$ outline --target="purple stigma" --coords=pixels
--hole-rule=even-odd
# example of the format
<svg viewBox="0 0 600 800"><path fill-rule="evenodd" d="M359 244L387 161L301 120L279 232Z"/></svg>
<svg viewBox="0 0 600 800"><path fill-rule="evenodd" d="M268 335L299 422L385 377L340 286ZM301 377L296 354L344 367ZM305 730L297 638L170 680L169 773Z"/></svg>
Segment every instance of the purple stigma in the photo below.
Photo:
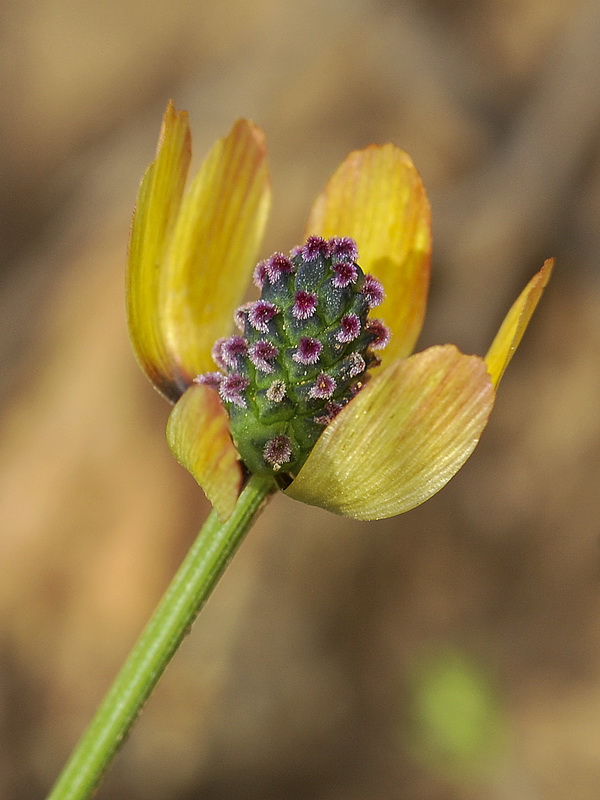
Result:
<svg viewBox="0 0 600 800"><path fill-rule="evenodd" d="M250 309L253 305L252 301L245 303L237 308L234 313L234 322L236 326L239 330L243 332L245 328L246 319Z"/></svg>
<svg viewBox="0 0 600 800"><path fill-rule="evenodd" d="M232 369L236 368L238 364L238 357L247 355L248 349L248 343L243 337L237 336L232 336L222 341L220 355L226 366Z"/></svg>
<svg viewBox="0 0 600 800"><path fill-rule="evenodd" d="M302 255L306 261L312 261L320 256L327 257L329 254L329 246L327 241L321 237L315 236L309 236L306 242L302 249Z"/></svg>
<svg viewBox="0 0 600 800"><path fill-rule="evenodd" d="M203 385L213 389L218 390L222 381L223 381L224 377L220 372L209 372L207 373L200 374L193 379L193 382L199 385Z"/></svg>
<svg viewBox="0 0 600 800"><path fill-rule="evenodd" d="M350 400L354 397L361 391L363 387L363 383L361 381L357 381L352 385L350 387L350 396L351 394Z"/></svg>
<svg viewBox="0 0 600 800"><path fill-rule="evenodd" d="M351 284L355 283L358 277L358 272L356 266L352 263L348 261L342 261L337 263L333 264L332 269L334 274L332 280L332 284L337 288L345 288Z"/></svg>
<svg viewBox="0 0 600 800"><path fill-rule="evenodd" d="M290 461L292 452L292 444L290 438L284 435L278 435L267 441L263 450L263 454L265 461L271 465L274 470L279 470L281 465Z"/></svg>
<svg viewBox="0 0 600 800"><path fill-rule="evenodd" d="M264 300L258 300L250 305L248 312L248 317L251 325L257 330L264 333L268 333L268 323L278 312L278 308L273 304Z"/></svg>
<svg viewBox="0 0 600 800"><path fill-rule="evenodd" d="M337 341L344 344L354 341L360 333L361 329L361 325L359 317L354 314L348 314L343 317L340 324L341 326L336 336Z"/></svg>
<svg viewBox="0 0 600 800"><path fill-rule="evenodd" d="M286 394L286 386L283 380L278 379L274 381L269 387L266 392L266 396L269 401L275 403L280 403L284 398Z"/></svg>
<svg viewBox="0 0 600 800"><path fill-rule="evenodd" d="M384 301L385 293L382 285L373 275L366 275L361 290L362 293L366 298L370 308L380 305Z"/></svg>
<svg viewBox="0 0 600 800"><path fill-rule="evenodd" d="M342 404L335 402L328 402L325 407L325 413L313 419L317 424L328 425L337 415L341 411L344 406Z"/></svg>
<svg viewBox="0 0 600 800"><path fill-rule="evenodd" d="M211 353L212 358L216 365L221 369L226 370L227 366L223 353L223 348L226 338L218 338L215 342L212 348Z"/></svg>
<svg viewBox="0 0 600 800"><path fill-rule="evenodd" d="M267 340L259 340L250 346L249 355L250 360L257 370L266 373L273 373L273 367L271 362L277 357L279 352L277 348Z"/></svg>
<svg viewBox="0 0 600 800"><path fill-rule="evenodd" d="M292 273L294 268L290 260L282 253L274 253L266 262L266 274L268 277L271 284L276 283L282 275Z"/></svg>
<svg viewBox="0 0 600 800"><path fill-rule="evenodd" d="M367 332L373 337L369 346L374 350L379 350L385 348L389 343L391 336L391 332L387 325L380 319L373 319L368 321L367 328Z"/></svg>
<svg viewBox="0 0 600 800"><path fill-rule="evenodd" d="M309 337L301 337L296 351L292 356L293 360L300 364L307 365L315 364L319 359L322 349L322 344L316 339Z"/></svg>
<svg viewBox="0 0 600 800"><path fill-rule="evenodd" d="M334 237L329 240L330 253L333 257L342 260L356 261L358 258L358 250L355 240L349 237Z"/></svg>
<svg viewBox="0 0 600 800"><path fill-rule="evenodd" d="M258 289L262 289L265 279L267 275L267 263L264 259L255 266L253 273L253 283Z"/></svg>
<svg viewBox="0 0 600 800"><path fill-rule="evenodd" d="M327 399L331 398L336 388L336 381L330 376L325 373L321 373L318 377L315 383L311 388L309 392L309 397L313 399Z"/></svg>
<svg viewBox="0 0 600 800"><path fill-rule="evenodd" d="M241 408L246 408L246 400L241 394L247 387L249 383L248 379L236 373L231 374L231 375L224 377L219 386L219 393L223 401L231 403Z"/></svg>
<svg viewBox="0 0 600 800"><path fill-rule="evenodd" d="M292 315L299 320L306 320L313 316L317 306L317 296L316 294L304 291L298 291L295 295L295 300L292 309Z"/></svg>
<svg viewBox="0 0 600 800"><path fill-rule="evenodd" d="M349 355L346 363L348 368L348 373L351 378L355 377L363 372L366 368L366 364L364 358L358 353L354 352Z"/></svg>

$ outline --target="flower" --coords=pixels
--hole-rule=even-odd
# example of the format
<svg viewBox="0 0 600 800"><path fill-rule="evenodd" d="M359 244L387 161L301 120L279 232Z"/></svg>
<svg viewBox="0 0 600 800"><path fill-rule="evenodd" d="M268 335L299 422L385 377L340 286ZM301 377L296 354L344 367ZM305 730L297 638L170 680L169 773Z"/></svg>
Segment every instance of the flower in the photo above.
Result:
<svg viewBox="0 0 600 800"><path fill-rule="evenodd" d="M173 455L194 475L223 520L233 511L248 469L271 469L280 487L293 498L357 519L379 519L412 509L443 487L472 453L490 416L499 382L522 337L552 270L551 260L532 278L508 313L485 358L463 354L453 345L434 346L411 356L423 323L428 287L431 244L429 204L420 178L408 155L394 145L372 146L349 154L311 208L304 246L255 264L270 205L270 191L264 135L253 123L242 119L211 150L184 196L184 186L191 156L188 116L168 103L156 156L142 180L132 226L127 275L127 304L130 333L138 361L157 389L174 404L166 432ZM309 430L310 447L297 462L296 442L283 422L242 462L231 433L245 453L246 419L248 392L260 391L266 408L291 406L294 392L314 415L301 430ZM323 302L323 282L344 299L325 333L314 328ZM297 332L282 372L281 338L271 335L276 326ZM241 305L251 274L257 287L270 287L266 297ZM349 365L341 371L327 368L329 348L342 348ZM289 363L299 372L295 389L285 382ZM361 290L364 306L353 306L349 292ZM328 271L317 274L297 265L313 262ZM366 320L367 307L377 306L378 320ZM338 398L340 375L348 392ZM380 364L368 381L364 370ZM243 335L233 334L234 319Z"/></svg>

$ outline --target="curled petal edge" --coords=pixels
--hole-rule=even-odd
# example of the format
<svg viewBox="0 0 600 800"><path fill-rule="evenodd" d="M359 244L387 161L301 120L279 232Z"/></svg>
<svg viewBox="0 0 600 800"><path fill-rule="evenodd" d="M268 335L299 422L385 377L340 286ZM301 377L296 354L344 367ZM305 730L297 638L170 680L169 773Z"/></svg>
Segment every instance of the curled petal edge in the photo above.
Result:
<svg viewBox="0 0 600 800"><path fill-rule="evenodd" d="M508 312L485 357L485 362L494 386L498 386L506 369L518 347L525 331L551 275L554 263L554 259L548 259L527 285Z"/></svg>

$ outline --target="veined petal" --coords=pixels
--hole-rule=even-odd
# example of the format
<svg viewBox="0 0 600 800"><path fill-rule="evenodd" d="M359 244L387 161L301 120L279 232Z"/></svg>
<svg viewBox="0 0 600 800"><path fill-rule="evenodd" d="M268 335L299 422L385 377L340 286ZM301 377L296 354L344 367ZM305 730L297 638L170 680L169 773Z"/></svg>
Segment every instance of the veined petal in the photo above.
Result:
<svg viewBox="0 0 600 800"><path fill-rule="evenodd" d="M485 358L486 365L495 387L497 387L521 340L545 287L549 281L554 263L554 259L547 259L540 270L529 282L507 314Z"/></svg>
<svg viewBox="0 0 600 800"><path fill-rule="evenodd" d="M184 393L172 410L167 425L167 441L174 456L192 475L201 487L216 510L221 521L225 521L233 511L242 486L242 470L237 451L232 442L229 431L229 420L216 392L208 387L194 384Z"/></svg>
<svg viewBox="0 0 600 800"><path fill-rule="evenodd" d="M309 217L306 234L326 237L349 236L357 241L360 265L365 272L374 274L384 285L386 297L376 312L392 330L391 342L382 354L385 363L411 354L422 327L428 290L431 246L430 208L422 182L409 156L395 145L387 144L352 152L333 175L322 194L316 200Z"/></svg>
<svg viewBox="0 0 600 800"><path fill-rule="evenodd" d="M372 379L325 429L298 475L287 490L287 494L298 500L358 519L379 519L405 512L422 503L443 487L465 462L475 447L486 424L494 402L494 390L482 358L462 354L452 345L434 347L385 367L376 378Z"/></svg>
<svg viewBox="0 0 600 800"><path fill-rule="evenodd" d="M160 275L159 269L179 210L191 154L191 143L187 111L177 112L170 101L164 116L155 159L146 172L141 184L132 223L127 270L127 309L130 334L139 363L156 388L171 400L176 400L186 385L167 349L159 317Z"/></svg>
<svg viewBox="0 0 600 800"><path fill-rule="evenodd" d="M238 120L226 138L218 141L207 156L183 201L166 260L161 301L161 320L170 351L176 356L187 375L191 377L214 368L210 352L216 338L227 335L232 327L233 312L244 296L262 238L270 204L270 191L264 133L248 120Z"/></svg>

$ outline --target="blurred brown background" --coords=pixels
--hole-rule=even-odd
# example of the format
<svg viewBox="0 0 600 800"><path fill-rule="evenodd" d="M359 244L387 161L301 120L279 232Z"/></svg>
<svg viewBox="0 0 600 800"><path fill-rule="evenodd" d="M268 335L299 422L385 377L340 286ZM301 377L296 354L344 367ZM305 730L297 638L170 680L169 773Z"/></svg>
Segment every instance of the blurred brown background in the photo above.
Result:
<svg viewBox="0 0 600 800"><path fill-rule="evenodd" d="M170 456L163 437L168 408L138 373L124 323L123 274L129 220L139 179L152 156L166 99L190 111L196 161L238 116L249 116L267 130L275 203L263 255L298 244L310 202L348 150L389 139L411 152L431 195L434 223L433 284L422 346L452 341L468 352L484 352L505 310L545 257L555 255L559 266L521 350L504 380L492 421L472 460L441 494L408 515L377 523L357 524L278 497L256 525L144 713L98 797L120 799L457 800L596 799L600 793L600 370L600 223L600 3L583 0L384 0L141 2L46 0L1 5L0 220L0 403L0 799L29 800L45 793L208 511L200 490Z"/></svg>

